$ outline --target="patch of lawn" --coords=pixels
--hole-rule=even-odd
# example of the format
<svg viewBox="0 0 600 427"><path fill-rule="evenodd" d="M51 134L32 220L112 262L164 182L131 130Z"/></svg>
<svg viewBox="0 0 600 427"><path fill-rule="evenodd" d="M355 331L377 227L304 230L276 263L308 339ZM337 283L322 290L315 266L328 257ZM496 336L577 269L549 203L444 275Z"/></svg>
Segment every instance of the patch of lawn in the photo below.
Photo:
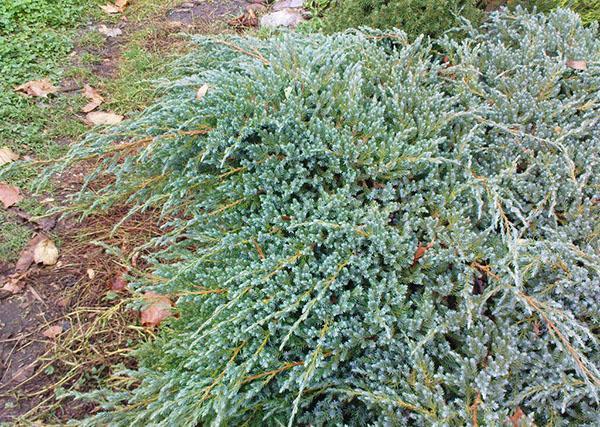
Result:
<svg viewBox="0 0 600 427"><path fill-rule="evenodd" d="M111 94L106 104L106 108L124 114L142 110L156 97L157 79L169 73L166 67L173 59L181 54L185 44L181 41L178 47L167 49L158 48L155 46L162 43L166 44L166 40L174 41L175 36L165 31L160 26L152 26L135 32L124 47L122 52L115 79L106 82L106 91Z"/></svg>
<svg viewBox="0 0 600 427"><path fill-rule="evenodd" d="M24 226L15 223L9 219L7 214L0 210L0 224L2 224L2 228L0 232L0 262L11 262L17 257L23 247L32 236L31 230Z"/></svg>
<svg viewBox="0 0 600 427"><path fill-rule="evenodd" d="M79 140L89 129L83 122L80 109L87 101L77 88L87 83L99 89L107 101L100 109L128 113L142 110L155 97L156 85L153 80L159 78L166 64L178 54L170 42L164 41L173 35L163 27L160 18L168 7L174 4L173 0L140 0L127 9L125 14L136 30L122 37L123 45L114 54L118 56L115 74L109 77L96 76L92 68L102 62L103 57L100 53L107 39L93 28L83 29L84 21L102 22L113 27L123 16L108 16L99 9L100 0L9 0L0 4L0 147L9 147L23 158L33 159L33 163L7 171L0 171L0 180L17 186L27 193L33 183L40 175L46 162L60 158L71 142ZM25 243L23 236L32 234L14 232L20 226L5 214L0 223L11 223L0 228L0 246L7 248L0 253L8 260L13 260L18 253L15 249ZM74 86L76 90L69 90L51 95L47 98L30 98L14 91L15 87L28 81L49 78L55 86ZM43 214L34 197L27 196L19 206L33 216ZM40 190L52 192L52 182L47 182ZM78 54L71 59L74 50Z"/></svg>
<svg viewBox="0 0 600 427"><path fill-rule="evenodd" d="M91 12L97 4L97 0L10 0L0 3L0 85L0 146L8 146L20 154L43 159L53 158L62 151L53 139L73 137L80 134L83 127L71 124L70 115L73 108L73 97L58 97L45 100L27 98L14 92L14 87L27 81L49 77L56 85L61 77L67 57L73 46L73 36L79 19L87 13Z"/></svg>
<svg viewBox="0 0 600 427"><path fill-rule="evenodd" d="M49 78L57 87L69 61L68 55L72 51L77 28L83 17L96 12L98 0L6 0L0 2L0 147L7 146L23 157L27 156L34 160L47 160L59 158L65 151L67 141L78 137L86 130L82 122L73 118L84 101L82 97L73 93L64 93L44 99L38 98L28 98L14 91L14 87L30 80ZM5 213L0 212L0 261L13 261L32 234L30 230L17 223ZM40 165L23 167L1 175L1 179L26 190L30 182L39 176ZM39 205L34 199L27 197L19 206L33 215L42 213ZM50 184L43 189L49 191Z"/></svg>

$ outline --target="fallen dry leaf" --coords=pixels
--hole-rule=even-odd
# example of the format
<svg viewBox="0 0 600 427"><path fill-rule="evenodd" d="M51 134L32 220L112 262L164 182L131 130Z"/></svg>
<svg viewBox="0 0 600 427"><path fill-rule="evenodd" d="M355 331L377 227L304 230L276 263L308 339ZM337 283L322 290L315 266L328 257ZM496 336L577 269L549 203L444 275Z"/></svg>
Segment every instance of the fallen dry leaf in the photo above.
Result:
<svg viewBox="0 0 600 427"><path fill-rule="evenodd" d="M86 119L90 124L95 125L112 125L120 123L123 119L123 116L110 112L98 112L94 111L87 114Z"/></svg>
<svg viewBox="0 0 600 427"><path fill-rule="evenodd" d="M415 266L420 258L422 258L428 250L432 248L434 244L434 241L431 242L425 246L421 245L421 243L418 244L418 247L414 255L413 262L412 266Z"/></svg>
<svg viewBox="0 0 600 427"><path fill-rule="evenodd" d="M29 96L40 97L47 97L47 95L57 92L58 89L54 86L52 84L49 79L43 79L41 80L35 80L27 82L15 88L16 91L22 92Z"/></svg>
<svg viewBox="0 0 600 427"><path fill-rule="evenodd" d="M147 304L148 304L145 309L141 311L141 322L143 326L151 326L149 327L157 326L165 319L172 316L171 303L169 297L149 291L143 296Z"/></svg>
<svg viewBox="0 0 600 427"><path fill-rule="evenodd" d="M39 234L32 238L26 247L22 251L18 260L15 267L15 271L21 273L27 271L31 265L34 261L34 251L39 242L47 238L43 235Z"/></svg>
<svg viewBox="0 0 600 427"><path fill-rule="evenodd" d="M24 287L24 283L21 282L21 280L26 274L14 274L8 278L8 281L4 283L4 285L0 289L8 292L11 294L16 294L22 291Z"/></svg>
<svg viewBox="0 0 600 427"><path fill-rule="evenodd" d="M243 29L247 28L256 27L259 25L259 21L255 13L253 8L247 8L245 13L229 21L228 20L228 25L232 26L238 29Z"/></svg>
<svg viewBox="0 0 600 427"><path fill-rule="evenodd" d="M130 0L116 0L115 2L115 6L116 6L122 10L128 5L128 1Z"/></svg>
<svg viewBox="0 0 600 427"><path fill-rule="evenodd" d="M50 239L46 238L42 240L35 246L33 254L34 261L39 264L40 262L44 265L53 265L57 263L59 254L58 250L54 243Z"/></svg>
<svg viewBox="0 0 600 427"><path fill-rule="evenodd" d="M115 5L108 3L105 5L99 7L106 13L110 15L115 14L121 13L122 11L120 8Z"/></svg>
<svg viewBox="0 0 600 427"><path fill-rule="evenodd" d="M112 291L121 291L125 289L127 285L127 281L124 278L124 272L117 274L113 279L110 284L110 287Z"/></svg>
<svg viewBox="0 0 600 427"><path fill-rule="evenodd" d="M92 280L95 278L96 274L94 270L90 268L86 270L86 272L89 279Z"/></svg>
<svg viewBox="0 0 600 427"><path fill-rule="evenodd" d="M5 183L0 183L0 201L3 205L5 209L6 209L20 202L23 198L20 192L20 189Z"/></svg>
<svg viewBox="0 0 600 427"><path fill-rule="evenodd" d="M122 30L118 28L110 28L103 24L98 27L98 31L108 37L114 37L118 36L122 34Z"/></svg>
<svg viewBox="0 0 600 427"><path fill-rule="evenodd" d="M50 339L53 339L60 335L63 331L63 327L59 325L54 325L45 330L42 334L46 337Z"/></svg>
<svg viewBox="0 0 600 427"><path fill-rule="evenodd" d="M512 416L508 417L513 427L518 427L521 425L520 420L526 415L518 405Z"/></svg>
<svg viewBox="0 0 600 427"><path fill-rule="evenodd" d="M91 101L82 108L82 112L89 113L95 109L103 103L104 99L99 93L96 89L92 88L90 85L86 84L84 87L84 96Z"/></svg>
<svg viewBox="0 0 600 427"><path fill-rule="evenodd" d="M18 154L17 154L7 147L3 147L1 148L0 149L0 166L10 163L18 159L19 158Z"/></svg>
<svg viewBox="0 0 600 427"><path fill-rule="evenodd" d="M583 60L569 60L566 62L566 66L572 69L576 70L583 71L587 70L587 62Z"/></svg>
<svg viewBox="0 0 600 427"><path fill-rule="evenodd" d="M207 84L203 84L198 90L196 95L196 99L200 100L205 96L208 91L209 87Z"/></svg>

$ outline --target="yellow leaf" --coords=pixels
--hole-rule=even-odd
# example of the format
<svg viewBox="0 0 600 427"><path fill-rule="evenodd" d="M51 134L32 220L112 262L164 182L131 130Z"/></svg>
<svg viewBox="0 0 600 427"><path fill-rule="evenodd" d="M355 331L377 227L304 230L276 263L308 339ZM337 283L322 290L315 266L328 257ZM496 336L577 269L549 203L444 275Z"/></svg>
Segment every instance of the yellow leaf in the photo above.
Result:
<svg viewBox="0 0 600 427"><path fill-rule="evenodd" d="M122 34L122 30L118 28L110 28L103 24L98 27L98 31L108 37L115 37Z"/></svg>
<svg viewBox="0 0 600 427"><path fill-rule="evenodd" d="M112 4L108 3L105 5L100 7L105 13L110 14L117 14L123 11L118 7Z"/></svg>
<svg viewBox="0 0 600 427"><path fill-rule="evenodd" d="M568 67L575 70L583 71L587 70L587 62L583 60L568 60L566 63L567 67Z"/></svg>
<svg viewBox="0 0 600 427"><path fill-rule="evenodd" d="M0 147L0 166L10 163L13 161L17 160L19 158L18 154L14 153L10 148L6 147L2 147L1 149Z"/></svg>
<svg viewBox="0 0 600 427"><path fill-rule="evenodd" d="M83 112L88 113L95 109L103 103L104 99L95 89L90 86L86 84L84 87L84 96L88 98L91 101L83 107L82 110Z"/></svg>
<svg viewBox="0 0 600 427"><path fill-rule="evenodd" d="M90 124L97 125L112 125L120 123L123 119L123 116L110 112L91 112L86 115L86 119Z"/></svg>
<svg viewBox="0 0 600 427"><path fill-rule="evenodd" d="M54 86L52 84L49 79L43 79L41 80L35 80L27 82L15 88L16 91L22 92L29 96L40 97L47 97L47 95L57 92L58 89Z"/></svg>
<svg viewBox="0 0 600 427"><path fill-rule="evenodd" d="M53 265L57 263L59 254L57 248L53 242L49 239L45 238L38 243L35 248L33 253L34 257L34 261L39 264L40 262L44 265Z"/></svg>
<svg viewBox="0 0 600 427"><path fill-rule="evenodd" d="M20 189L5 183L0 183L0 200L6 209L20 202L23 198L20 192Z"/></svg>
<svg viewBox="0 0 600 427"><path fill-rule="evenodd" d="M196 99L200 100L205 96L208 91L209 87L207 84L203 84L198 90L196 95Z"/></svg>
<svg viewBox="0 0 600 427"><path fill-rule="evenodd" d="M53 339L55 338L63 332L63 327L59 325L55 325L50 327L43 332L43 335L48 338Z"/></svg>

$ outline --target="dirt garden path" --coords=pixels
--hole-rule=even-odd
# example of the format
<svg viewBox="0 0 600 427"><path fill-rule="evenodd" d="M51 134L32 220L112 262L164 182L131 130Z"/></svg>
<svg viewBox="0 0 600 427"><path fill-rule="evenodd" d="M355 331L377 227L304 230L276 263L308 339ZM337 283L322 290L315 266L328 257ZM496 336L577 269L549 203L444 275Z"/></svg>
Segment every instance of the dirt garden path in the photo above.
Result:
<svg viewBox="0 0 600 427"><path fill-rule="evenodd" d="M139 313L126 308L133 296L124 288L127 274L141 273L144 269L144 252L136 252L136 246L161 233L151 213L133 216L115 233L111 233L113 226L128 211L125 206L102 215L90 216L81 223L72 217L47 216L37 220L17 206L8 208L9 220L31 229L33 237L16 262L0 262L0 423L25 424L38 421L60 425L70 419L79 419L94 410L95 406L60 397L71 391L85 391L105 382L115 367L135 363L127 356L135 344L152 336L152 330L140 326ZM95 21L83 28L68 66L83 67L87 72L84 78L63 78L57 97L75 96L83 90L82 86L92 80L106 105L124 110L139 111L153 99L152 86L146 79L160 75L165 57L172 58L185 53L188 43L179 33L215 33L232 31L229 21L242 13L250 3L261 3L257 0L181 1L161 0L152 2L130 1L127 9L106 16L106 21ZM67 205L70 197L80 189L86 172L95 165L90 163L78 166L57 178L52 193L34 197L47 208ZM31 261L35 243L45 236L52 236L59 249L58 263L46 266ZM85 115L76 110L68 120L81 121ZM71 144L78 141L66 139L62 144Z"/></svg>

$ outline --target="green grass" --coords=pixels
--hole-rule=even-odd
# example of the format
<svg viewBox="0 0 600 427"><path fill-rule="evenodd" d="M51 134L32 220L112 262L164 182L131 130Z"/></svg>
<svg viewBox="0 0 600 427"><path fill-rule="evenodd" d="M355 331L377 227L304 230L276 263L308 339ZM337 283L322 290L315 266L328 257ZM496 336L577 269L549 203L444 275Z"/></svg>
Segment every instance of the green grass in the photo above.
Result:
<svg viewBox="0 0 600 427"><path fill-rule="evenodd" d="M580 15L585 24L591 24L592 22L600 20L600 0L509 0L509 5L513 6L520 5L530 9L534 7L541 12L549 12L559 7L572 9Z"/></svg>
<svg viewBox="0 0 600 427"><path fill-rule="evenodd" d="M122 51L121 61L117 70L115 79L106 82L106 91L112 95L107 99L106 108L124 114L143 110L156 96L156 80L168 73L166 66L177 56L177 52L170 52L156 51L148 48L149 41L157 37L161 37L160 30L153 28L147 28L139 31L132 35L129 41Z"/></svg>
<svg viewBox="0 0 600 427"><path fill-rule="evenodd" d="M365 26L384 29L396 27L406 32L412 40L422 34L434 37L439 37L446 31L460 24L460 15L476 24L482 20L483 12L479 9L477 0L312 0L308 3L312 14L317 16L317 20L307 23L304 30L322 30L329 33Z"/></svg>
<svg viewBox="0 0 600 427"><path fill-rule="evenodd" d="M72 138L82 133L83 127L72 122L72 115L77 103L75 97L52 97L46 100L27 98L15 92L14 87L27 81L42 78L50 78L57 86L65 69L64 65L73 47L73 39L78 21L84 15L92 12L97 0L6 0L0 3L0 77L0 146L8 146L21 155L29 155L37 159L47 159L54 158L62 152L62 147L55 140L63 138ZM18 175L12 183L23 186L28 175L35 175L35 170Z"/></svg>
<svg viewBox="0 0 600 427"><path fill-rule="evenodd" d="M74 37L81 19L94 13L99 0L0 0L0 147L7 146L22 156L28 156L35 160L46 160L58 158L65 152L67 141L78 137L86 130L83 124L74 116L84 101L82 97L74 94L62 94L45 99L28 98L15 92L14 87L30 80L49 78L58 86L69 61L68 55L72 50ZM19 224L7 214L0 211L0 261L14 261L32 234L31 230ZM40 173L39 167L26 166L2 175L1 179L21 188L26 192L29 185ZM19 206L33 216L43 213L43 207L26 193L26 197ZM49 183L43 190L52 190Z"/></svg>
<svg viewBox="0 0 600 427"><path fill-rule="evenodd" d="M32 232L27 227L17 224L9 219L7 215L0 209L0 224L2 224L2 228L0 231L0 262L9 262L17 258L23 246L32 236Z"/></svg>
<svg viewBox="0 0 600 427"><path fill-rule="evenodd" d="M177 55L176 49L157 50L149 41L162 39L165 35L152 20L174 4L176 0L140 0L132 4L126 12L130 25L138 29L125 39L113 77L102 78L94 74L92 67L101 63L104 57L98 52L103 48L106 38L94 29L90 31L82 29L85 21L101 22L111 26L122 18L104 14L98 7L102 0L0 0L0 147L8 146L21 156L40 162L6 171L0 171L0 180L16 185L25 192L27 198L18 205L32 215L44 214L43 209L27 191L42 171L43 162L60 158L71 142L79 140L89 128L83 123L80 109L87 102L79 90L50 95L47 99L26 97L14 91L15 87L30 80L49 78L56 87L68 81L68 85L81 86L86 82L101 91L106 100L101 110L112 110L123 114L141 110L154 99L156 87L152 80L159 78L166 64ZM0 222L0 261L13 261L31 236L29 231L4 214ZM53 191L52 183L48 182L41 188L46 194ZM70 56L76 47L77 56Z"/></svg>

